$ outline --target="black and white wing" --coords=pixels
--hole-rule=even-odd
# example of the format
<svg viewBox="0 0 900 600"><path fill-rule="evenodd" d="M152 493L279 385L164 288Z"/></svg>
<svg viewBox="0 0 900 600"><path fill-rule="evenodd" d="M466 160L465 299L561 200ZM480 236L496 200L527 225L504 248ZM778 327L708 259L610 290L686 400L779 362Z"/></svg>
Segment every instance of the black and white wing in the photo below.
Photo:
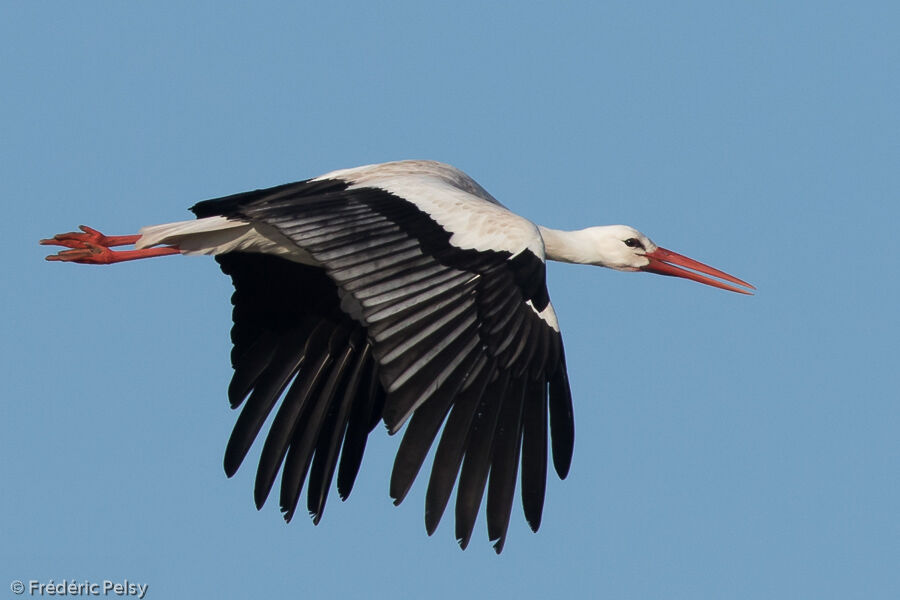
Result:
<svg viewBox="0 0 900 600"><path fill-rule="evenodd" d="M520 461L524 515L534 531L540 524L546 482L548 417L556 472L564 479L570 466L574 436L572 407L561 338L546 287L542 244L535 226L503 208L471 179L451 167L437 163L408 161L335 172L320 178L203 202L192 208L198 217L221 217L274 231L303 255L307 264L266 254L229 252L216 257L234 282L233 379L228 393L234 408L246 400L227 449L225 464L229 476L236 471L271 410L282 399L262 450L255 490L257 505L264 503L280 467L282 471L281 508L290 520L308 473L308 508L318 522L336 468L339 494L344 498L350 491L370 430L381 417L392 434L407 423L394 466L389 490L396 504L403 500L443 425L426 494L426 529L430 535L437 526L458 478L455 533L463 549L468 543L486 486L488 534L499 553L504 545Z"/></svg>

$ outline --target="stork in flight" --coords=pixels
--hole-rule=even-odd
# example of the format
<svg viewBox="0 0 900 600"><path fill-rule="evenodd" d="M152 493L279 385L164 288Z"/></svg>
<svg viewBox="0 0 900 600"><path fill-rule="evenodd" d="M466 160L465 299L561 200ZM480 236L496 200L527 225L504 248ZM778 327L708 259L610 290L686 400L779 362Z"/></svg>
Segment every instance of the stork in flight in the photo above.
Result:
<svg viewBox="0 0 900 600"><path fill-rule="evenodd" d="M751 284L659 246L634 228L618 225L563 231L538 226L503 207L475 181L452 166L430 161L400 161L335 171L313 179L201 202L191 208L198 219L141 228L137 235L106 236L87 226L40 242L68 248L46 259L98 265L173 254L212 254L233 281L232 379L227 392L232 408L244 405L227 445L223 466L229 478L237 471L271 411L281 400L261 450L254 491L256 506L261 508L281 470L280 506L287 522L293 517L306 480L307 509L318 524L336 469L338 494L344 500L351 492L370 431L383 419L391 435L407 424L391 474L390 494L396 505L403 501L443 424L426 493L425 522L429 536L436 529L456 484L456 537L463 550L468 544L486 487L488 536L498 554L504 546L520 463L522 508L530 528L537 532L543 511L548 455L548 428L554 468L561 479L568 474L574 443L573 413L561 333L545 282L545 259L680 277L747 295ZM133 243L134 250L112 250Z"/></svg>

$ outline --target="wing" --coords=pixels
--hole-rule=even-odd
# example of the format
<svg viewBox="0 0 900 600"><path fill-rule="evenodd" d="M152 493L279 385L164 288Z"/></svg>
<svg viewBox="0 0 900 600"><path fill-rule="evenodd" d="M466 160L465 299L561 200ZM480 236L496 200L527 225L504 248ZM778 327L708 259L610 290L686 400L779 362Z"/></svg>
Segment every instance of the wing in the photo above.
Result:
<svg viewBox="0 0 900 600"><path fill-rule="evenodd" d="M404 498L443 425L426 494L426 528L430 535L436 528L458 478L455 533L463 548L467 546L486 487L489 536L499 553L505 540L520 461L522 470L522 499L526 518L534 531L540 524L546 479L548 414L556 471L565 478L570 464L574 434L571 400L561 339L546 290L544 261L535 253L534 226L458 184L460 172L454 170L453 181L430 172L405 178L393 171L381 181L368 170L363 178L352 172L201 203L192 209L200 217L217 215L272 227L315 259L320 269L265 256L270 274L251 264L263 256L223 254L218 258L235 283L234 376L229 395L234 406L250 393L226 454L226 470L233 473L284 389L290 384L265 443L257 479L257 503L261 505L282 462L282 508L289 517L304 480L311 453L315 458L308 492L324 499L334 465L337 440L344 436L341 470L349 447L346 471L355 471L366 440L348 437L353 419L369 425L380 413L392 434L408 421L391 476L391 494L397 504ZM454 229L462 215L481 217L485 235ZM326 455L318 472L314 466L320 452ZM497 223L512 223L498 234ZM367 386L367 373L378 382ZM282 315L260 320L259 314Z"/></svg>
<svg viewBox="0 0 900 600"><path fill-rule="evenodd" d="M307 508L316 523L320 520L340 452L338 491L343 500L349 495L361 462L368 434L381 418L385 395L377 377L377 369L364 328L340 310L336 286L320 269L262 254L228 253L216 257L224 272L232 277L235 289L233 296L232 362L235 372L227 393L233 409L245 403L226 448L224 466L230 478L237 470L278 399L284 396L265 441L258 466L254 495L258 509L265 501L283 462L280 506L287 521L293 517L304 480L309 472Z"/></svg>

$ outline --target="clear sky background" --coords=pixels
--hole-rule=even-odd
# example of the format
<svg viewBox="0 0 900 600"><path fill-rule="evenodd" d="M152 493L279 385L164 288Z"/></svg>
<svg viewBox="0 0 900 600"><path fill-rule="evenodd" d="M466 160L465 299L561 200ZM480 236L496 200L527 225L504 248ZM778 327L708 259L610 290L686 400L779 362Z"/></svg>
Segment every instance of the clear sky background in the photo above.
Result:
<svg viewBox="0 0 900 600"><path fill-rule="evenodd" d="M0 9L0 176L3 213L0 440L0 599L12 580L123 580L150 584L148 598L834 598L900 598L900 236L900 5L896 2L457 2L447 3L1 2ZM403 158L433 158L460 166L511 209L557 229L620 222L638 227L658 243L753 282L759 294L749 298L676 279L551 264L548 284L563 327L576 403L576 454L568 480L550 479L542 529L532 535L516 505L504 554L495 557L481 518L468 551L458 549L448 515L432 539L423 531L424 479L398 509L388 498L388 477L398 438L374 431L354 494L343 504L334 491L318 528L300 515L287 527L272 500L258 513L251 502L256 452L232 481L222 473L222 454L236 415L228 408L230 283L211 259L172 257L100 268L46 263L38 239L85 223L111 234L132 233L144 225L190 218L187 208L198 200L311 177L333 169Z"/></svg>

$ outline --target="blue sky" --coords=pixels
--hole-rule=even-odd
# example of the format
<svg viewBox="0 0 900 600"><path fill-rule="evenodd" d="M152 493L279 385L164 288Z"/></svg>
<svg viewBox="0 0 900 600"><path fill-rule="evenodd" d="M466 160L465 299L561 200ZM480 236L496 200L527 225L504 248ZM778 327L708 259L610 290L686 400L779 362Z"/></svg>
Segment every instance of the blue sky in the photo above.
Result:
<svg viewBox="0 0 900 600"><path fill-rule="evenodd" d="M900 319L897 311L900 199L900 10L896 2L804 2L338 3L4 3L0 7L0 173L5 221L0 352L3 386L0 479L0 597L11 580L127 580L149 584L148 598L346 597L895 598L900 594ZM576 455L567 481L551 478L541 531L532 535L516 505L504 554L494 556L481 518L468 551L458 550L448 518L430 539L423 529L424 481L419 481L401 507L392 507L386 488L397 439L375 430L357 486L345 504L333 493L319 527L299 518L286 527L272 501L258 513L252 505L253 459L230 481L221 470L222 453L236 415L226 405L230 284L210 259L172 257L100 268L45 263L38 239L85 223L111 234L132 233L144 225L190 218L186 208L199 200L315 176L328 170L401 158L431 158L457 164L510 208L557 229L609 223L633 224L660 244L754 282L760 293L748 298L680 280L552 264L548 281L565 336L576 405Z"/></svg>

